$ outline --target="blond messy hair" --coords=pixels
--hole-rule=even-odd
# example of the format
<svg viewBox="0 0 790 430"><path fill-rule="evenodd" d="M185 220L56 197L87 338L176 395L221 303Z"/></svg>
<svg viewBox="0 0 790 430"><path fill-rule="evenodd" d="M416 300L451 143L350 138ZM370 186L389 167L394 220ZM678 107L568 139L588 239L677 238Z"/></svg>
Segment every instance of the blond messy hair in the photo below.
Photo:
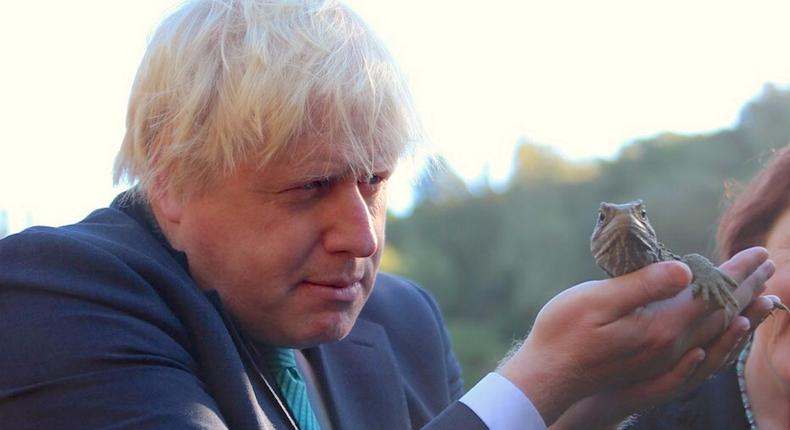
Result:
<svg viewBox="0 0 790 430"><path fill-rule="evenodd" d="M137 73L129 101L126 134L115 163L115 182L125 179L134 184L146 199L156 192L170 192L180 196L202 191L246 161L256 160L262 168L274 158L287 153L288 144L309 133L329 137L342 144L341 153L357 173L372 173L374 162L393 165L418 137L418 127L407 86L392 57L357 15L334 0L197 0L188 2L161 24L150 42Z"/></svg>

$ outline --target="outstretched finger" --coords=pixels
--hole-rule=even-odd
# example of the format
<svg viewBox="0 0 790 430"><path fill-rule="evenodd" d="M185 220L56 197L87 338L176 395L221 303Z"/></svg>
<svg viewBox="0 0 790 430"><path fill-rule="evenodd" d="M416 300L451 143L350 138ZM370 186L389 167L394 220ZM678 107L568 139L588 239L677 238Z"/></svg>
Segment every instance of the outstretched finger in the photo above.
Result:
<svg viewBox="0 0 790 430"><path fill-rule="evenodd" d="M742 311L755 298L765 290L765 282L773 275L775 268L773 263L768 259L769 257L767 250L761 247L753 247L740 252L722 264L719 268L725 273L738 283L738 287L733 293Z"/></svg>
<svg viewBox="0 0 790 430"><path fill-rule="evenodd" d="M740 283L760 265L769 258L769 252L763 247L756 246L740 251L726 261L721 264L720 268Z"/></svg>

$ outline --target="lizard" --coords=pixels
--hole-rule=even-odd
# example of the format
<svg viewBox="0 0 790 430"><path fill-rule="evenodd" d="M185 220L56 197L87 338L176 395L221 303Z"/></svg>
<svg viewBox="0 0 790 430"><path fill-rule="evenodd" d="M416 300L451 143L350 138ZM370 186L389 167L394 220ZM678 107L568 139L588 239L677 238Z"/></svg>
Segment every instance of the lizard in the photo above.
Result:
<svg viewBox="0 0 790 430"><path fill-rule="evenodd" d="M740 308L732 293L738 286L737 282L710 262L707 258L699 254L689 254L680 256L673 253L659 241L647 215L645 204L640 199L622 204L601 202L597 218L590 242L590 248L596 262L606 273L609 277L615 277L630 273L650 264L662 261L680 261L688 265L692 272L691 290L694 297L702 296L706 303L725 309L728 315L737 315Z"/></svg>

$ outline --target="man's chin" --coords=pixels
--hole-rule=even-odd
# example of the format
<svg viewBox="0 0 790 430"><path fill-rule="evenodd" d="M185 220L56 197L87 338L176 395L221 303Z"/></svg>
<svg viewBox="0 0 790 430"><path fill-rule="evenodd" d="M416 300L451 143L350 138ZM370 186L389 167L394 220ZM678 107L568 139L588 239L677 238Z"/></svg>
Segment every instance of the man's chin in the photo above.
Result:
<svg viewBox="0 0 790 430"><path fill-rule="evenodd" d="M313 336L309 336L309 340L301 343L304 345L299 348L304 348L316 346L325 343L337 342L348 336L352 330L357 320L357 313L353 317L346 315L340 319L329 322L321 322L320 327L316 327Z"/></svg>

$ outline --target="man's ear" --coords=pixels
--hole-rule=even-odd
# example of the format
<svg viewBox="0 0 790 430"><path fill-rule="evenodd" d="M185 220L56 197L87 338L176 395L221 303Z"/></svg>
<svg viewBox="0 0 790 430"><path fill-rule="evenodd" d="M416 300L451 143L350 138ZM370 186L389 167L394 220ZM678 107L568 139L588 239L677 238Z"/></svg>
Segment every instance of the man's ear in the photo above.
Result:
<svg viewBox="0 0 790 430"><path fill-rule="evenodd" d="M155 195L153 199L153 204L155 208L154 212L162 216L167 223L172 224L176 224L180 223L183 212L184 204L183 200L181 196L177 196L170 190L164 189L160 189Z"/></svg>
<svg viewBox="0 0 790 430"><path fill-rule="evenodd" d="M149 203L157 224L163 234L172 247L181 250L180 245L181 227L183 223L187 205L187 200L180 195L164 187L157 187L149 198Z"/></svg>

